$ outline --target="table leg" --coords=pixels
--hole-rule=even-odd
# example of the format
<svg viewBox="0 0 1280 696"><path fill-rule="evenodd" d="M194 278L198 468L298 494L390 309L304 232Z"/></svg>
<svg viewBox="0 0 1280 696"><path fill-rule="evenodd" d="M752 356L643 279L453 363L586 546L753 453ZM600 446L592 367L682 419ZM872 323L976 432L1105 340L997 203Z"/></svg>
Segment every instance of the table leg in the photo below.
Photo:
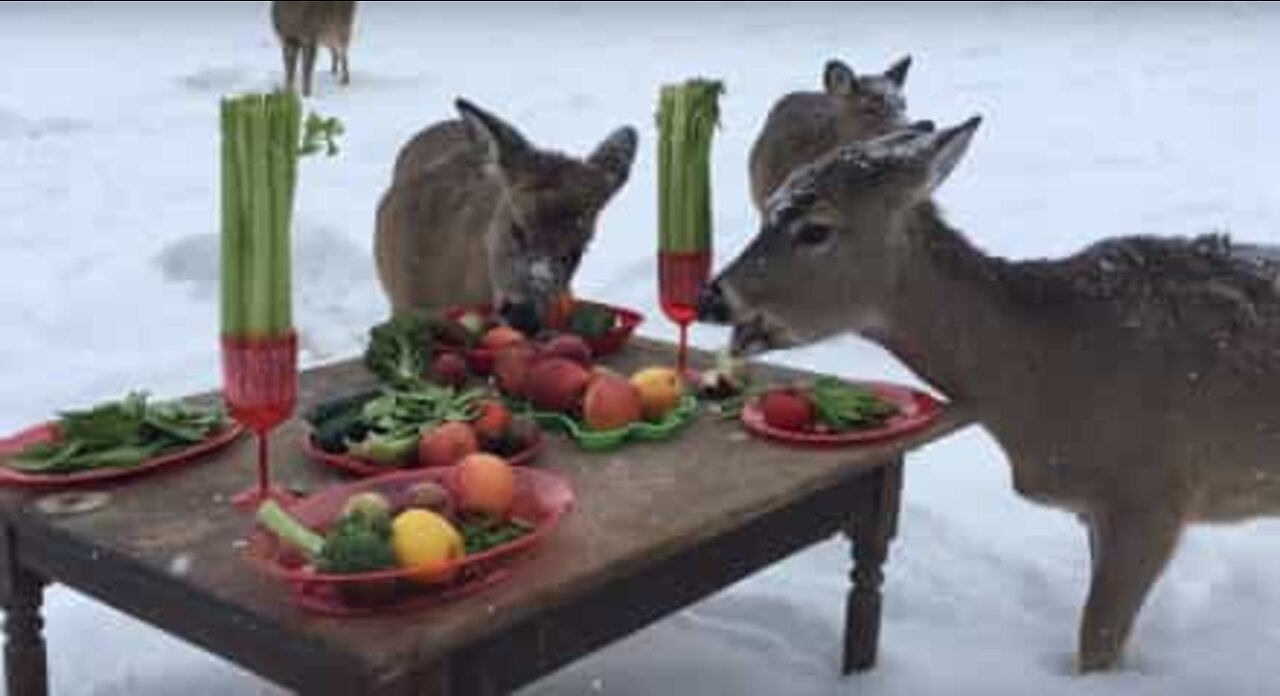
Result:
<svg viewBox="0 0 1280 696"><path fill-rule="evenodd" d="M0 599L5 609L4 630L6 639L4 651L7 693L11 696L48 696L47 665L45 643L42 633L44 623L41 612L46 580L19 565L10 532L4 529L0 535Z"/></svg>
<svg viewBox="0 0 1280 696"><path fill-rule="evenodd" d="M901 458L866 475L859 491L856 510L847 533L852 542L854 567L851 574L852 585L847 600L843 673L847 675L872 669L877 658L882 609L883 567L887 559L890 541L896 536L903 475Z"/></svg>

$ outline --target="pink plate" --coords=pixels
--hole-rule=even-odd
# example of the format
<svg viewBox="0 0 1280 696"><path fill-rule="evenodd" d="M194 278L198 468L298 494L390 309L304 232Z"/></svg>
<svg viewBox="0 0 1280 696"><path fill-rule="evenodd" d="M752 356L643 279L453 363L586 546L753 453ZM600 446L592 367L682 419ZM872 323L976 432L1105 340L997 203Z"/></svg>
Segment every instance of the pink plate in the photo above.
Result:
<svg viewBox="0 0 1280 696"><path fill-rule="evenodd" d="M819 448L833 448L878 442L906 435L924 428L936 419L942 411L943 405L928 394L900 385L870 382L853 382L858 386L871 390L879 397L899 407L900 413L878 428L850 431L842 433L824 433L778 429L767 424L759 407L759 398L749 400L744 406L741 413L742 421L747 430L756 435L787 444Z"/></svg>
<svg viewBox="0 0 1280 696"><path fill-rule="evenodd" d="M296 552L282 545L275 536L259 527L252 535L246 551L248 559L266 574L283 582L291 591L295 604L309 612L333 616L367 616L423 609L465 597L508 579L520 563L531 555L574 504L574 494L565 479L540 469L516 468L516 497L510 515L532 527L528 534L503 546L426 570L432 575L449 579L426 584L413 578L422 575L424 569L399 569L352 575L322 574L307 566ZM453 468L435 468L397 473L325 489L288 507L289 513L311 529L323 530L335 521L349 497L363 492L376 492L386 497L397 510L407 505L415 485L433 481L453 491Z"/></svg>
<svg viewBox="0 0 1280 696"><path fill-rule="evenodd" d="M239 425L230 425L207 440L179 451L150 459L135 467L111 469L100 469L68 474L49 474L27 473L0 465L0 486L22 487L40 489L71 488L103 483L146 475L164 469L191 462L207 454L227 446L233 442L245 429ZM0 462L9 457L15 456L29 446L38 443L53 441L58 436L55 423L46 423L26 430L0 441Z"/></svg>

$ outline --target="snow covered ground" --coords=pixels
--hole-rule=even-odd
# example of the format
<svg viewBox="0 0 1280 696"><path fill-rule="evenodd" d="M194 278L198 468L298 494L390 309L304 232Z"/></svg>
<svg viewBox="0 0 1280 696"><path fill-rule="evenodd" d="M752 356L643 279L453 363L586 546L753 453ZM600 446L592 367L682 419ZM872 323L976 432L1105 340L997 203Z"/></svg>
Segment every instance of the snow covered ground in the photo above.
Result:
<svg viewBox="0 0 1280 696"><path fill-rule="evenodd" d="M940 195L953 220L992 252L1017 257L1063 254L1101 237L1121 233L1187 234L1226 229L1249 240L1280 243L1280 143L1274 69L1280 62L1280 9L1265 3L1102 4L648 3L368 3L362 5L350 90L321 78L316 107L344 119L349 131L341 160L306 164L297 214L298 310L309 365L352 355L384 310L370 263L373 212L398 145L464 94L511 118L535 141L582 153L621 123L635 123L652 146L651 113L658 84L699 73L723 77L730 87L716 158L718 256L727 260L753 231L746 186L746 150L771 100L786 90L814 85L823 60L841 55L859 69L879 69L906 51L917 58L909 86L912 114L946 123L980 111L987 119L965 163ZM270 88L280 72L264 3L11 3L0 4L0 163L0 432L143 385L170 396L215 386L216 103L223 93ZM1087 575L1084 540L1072 519L1017 499L999 451L982 432L970 431L921 452L909 466L903 533L890 566L881 669L849 682L835 678L848 553L840 541L821 546L533 687L532 694L1071 694L1275 694L1274 657L1280 649L1280 527L1274 522L1192 532L1144 611L1123 673L1086 679L1070 677L1070 658ZM274 692L255 678L64 590L53 590L47 615L55 694L232 694ZM655 310L653 157L646 146L632 181L610 209L580 278L579 293L642 307L655 316L648 333L670 335ZM910 374L874 347L850 339L786 356L790 362L842 374L911 380ZM696 340L715 347L724 336L707 329Z"/></svg>

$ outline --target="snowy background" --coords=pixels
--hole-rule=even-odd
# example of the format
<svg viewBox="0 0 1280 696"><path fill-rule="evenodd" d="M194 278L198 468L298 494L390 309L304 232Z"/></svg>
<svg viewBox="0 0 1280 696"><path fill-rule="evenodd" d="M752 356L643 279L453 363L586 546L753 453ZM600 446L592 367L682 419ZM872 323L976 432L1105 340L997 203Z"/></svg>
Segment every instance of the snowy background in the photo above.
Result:
<svg viewBox="0 0 1280 696"><path fill-rule="evenodd" d="M945 4L801 3L364 3L361 9L349 90L320 78L316 107L347 122L342 159L305 165L297 214L297 306L308 365L352 356L384 309L370 261L374 209L399 145L464 94L516 122L534 141L581 154L623 122L641 127L645 144L632 181L608 211L578 283L579 294L642 307L653 317L648 334L670 336L654 305L653 105L658 84L698 74L723 77L730 87L716 157L718 258L723 262L739 249L755 227L746 192L746 152L772 100L787 90L817 86L822 61L839 55L861 70L881 69L906 51L917 59L908 88L912 115L951 124L977 112L987 117L967 160L940 194L952 220L993 253L1020 258L1062 254L1112 234L1191 234L1223 229L1253 241L1280 243L1280 97L1274 71L1280 60L1280 8L1264 3ZM280 72L265 3L9 3L0 4L0 332L0 431L11 431L63 407L90 404L142 385L169 396L216 386L217 98L224 93L272 88ZM842 682L836 676L848 560L844 543L823 545L533 687L532 694L1035 694L1108 695L1275 694L1274 657L1280 650L1280 529L1275 522L1192 532L1143 613L1124 672L1081 680L1069 675L1087 569L1085 539L1071 518L1017 499L998 448L980 431L969 431L916 455L909 466L902 537L890 566L881 668L869 676ZM53 692L70 695L275 693L255 678L62 589L54 589L48 607ZM784 357L789 362L844 375L912 380L911 374L872 346L849 339ZM696 340L715 348L724 336L706 330Z"/></svg>

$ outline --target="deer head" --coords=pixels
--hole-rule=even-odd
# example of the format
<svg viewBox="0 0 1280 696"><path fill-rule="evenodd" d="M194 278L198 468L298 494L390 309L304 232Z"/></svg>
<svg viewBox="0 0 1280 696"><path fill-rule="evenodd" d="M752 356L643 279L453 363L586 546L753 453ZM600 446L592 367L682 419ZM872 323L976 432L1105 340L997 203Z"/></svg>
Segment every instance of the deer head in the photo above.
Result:
<svg viewBox="0 0 1280 696"><path fill-rule="evenodd" d="M906 104L904 89L911 63L911 56L905 56L896 62L882 74L858 75L844 62L837 60L828 62L824 70L824 88L827 94L835 98L841 117L840 121L841 127L852 132L842 134L841 141L857 139L859 134L883 132L885 125L900 125L905 122Z"/></svg>
<svg viewBox="0 0 1280 696"><path fill-rule="evenodd" d="M870 333L886 330L895 290L910 269L912 250L906 230L912 212L947 178L964 153L981 120L976 117L954 127L936 131L930 123L920 123L873 140L849 144L794 172L768 200L762 229L743 252L708 286L700 304L700 320L733 327L732 350L739 355L750 355L809 344L846 331Z"/></svg>
<svg viewBox="0 0 1280 696"><path fill-rule="evenodd" d="M498 183L503 197L502 213L489 232L487 243L494 302L505 313L518 311L542 317L557 298L569 290L570 282L593 236L600 211L627 180L636 153L638 136L635 128L622 127L609 136L584 160L536 148L511 125L465 100L458 100L456 107L482 151L488 174Z"/></svg>

